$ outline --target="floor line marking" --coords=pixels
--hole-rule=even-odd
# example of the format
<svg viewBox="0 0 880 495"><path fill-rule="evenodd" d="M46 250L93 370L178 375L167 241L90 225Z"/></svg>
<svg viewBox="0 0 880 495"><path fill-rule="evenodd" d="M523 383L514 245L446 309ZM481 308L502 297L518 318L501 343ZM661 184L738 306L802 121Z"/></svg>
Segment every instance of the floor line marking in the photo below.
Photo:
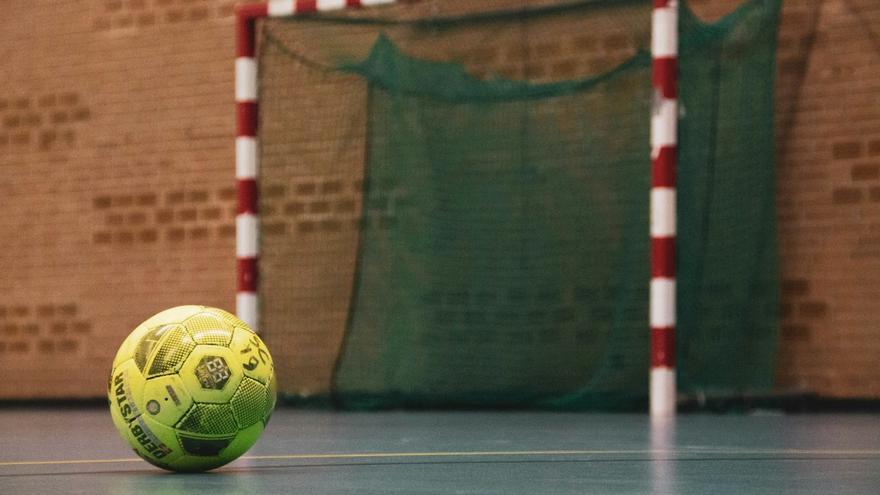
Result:
<svg viewBox="0 0 880 495"><path fill-rule="evenodd" d="M815 455L838 456L856 455L865 456L880 456L880 450L764 449L752 449L754 450L686 448L678 450L647 449L643 450L545 450L523 451L461 451L417 452L373 452L351 453L301 454L258 455L244 456L239 460L346 459L454 457L492 457L539 456L634 455L769 455ZM0 467L50 465L104 464L115 463L144 462L139 458L60 460L26 461L0 461Z"/></svg>

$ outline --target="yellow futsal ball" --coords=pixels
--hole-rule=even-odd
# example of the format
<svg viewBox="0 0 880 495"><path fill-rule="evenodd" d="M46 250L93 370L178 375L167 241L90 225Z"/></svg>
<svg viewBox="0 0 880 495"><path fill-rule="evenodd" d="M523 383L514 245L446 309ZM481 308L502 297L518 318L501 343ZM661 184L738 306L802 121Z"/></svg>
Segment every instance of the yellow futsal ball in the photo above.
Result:
<svg viewBox="0 0 880 495"><path fill-rule="evenodd" d="M275 405L276 389L273 361L264 343L245 323L226 311L202 306L179 306L156 314L137 327L122 344L114 360L109 382L108 397L113 421L122 436L143 459L161 468L176 471L203 471L221 466L237 458L251 447L260 436Z"/></svg>

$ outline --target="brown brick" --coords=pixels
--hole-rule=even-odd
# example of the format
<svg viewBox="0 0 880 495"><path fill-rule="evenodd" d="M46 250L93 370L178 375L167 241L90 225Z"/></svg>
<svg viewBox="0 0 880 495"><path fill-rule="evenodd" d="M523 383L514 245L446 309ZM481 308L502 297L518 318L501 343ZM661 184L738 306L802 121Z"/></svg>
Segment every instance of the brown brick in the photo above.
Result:
<svg viewBox="0 0 880 495"><path fill-rule="evenodd" d="M785 324L780 327L781 338L786 341L809 341L811 336L810 328L808 326L799 324Z"/></svg>
<svg viewBox="0 0 880 495"><path fill-rule="evenodd" d="M112 213L107 215L105 219L106 225L114 226L118 226L124 224L124 215L116 213Z"/></svg>
<svg viewBox="0 0 880 495"><path fill-rule="evenodd" d="M297 228L298 232L303 233L310 233L315 231L316 227L315 223L311 221L302 221L297 223Z"/></svg>
<svg viewBox="0 0 880 495"><path fill-rule="evenodd" d="M270 223L264 223L262 226L262 233L265 233L267 235L284 235L287 231L287 225L282 222L274 222Z"/></svg>
<svg viewBox="0 0 880 495"><path fill-rule="evenodd" d="M72 329L75 333L83 334L87 334L91 332L92 328L91 323L82 321L73 322Z"/></svg>
<svg viewBox="0 0 880 495"><path fill-rule="evenodd" d="M67 303L57 307L57 312L61 315L68 317L72 317L77 315L79 310L78 306L73 303Z"/></svg>
<svg viewBox="0 0 880 495"><path fill-rule="evenodd" d="M209 209L202 210L201 217L204 220L218 220L221 216L221 210L218 208L207 208Z"/></svg>
<svg viewBox="0 0 880 495"><path fill-rule="evenodd" d="M97 244L106 244L112 242L112 233L105 231L101 231L93 233L93 242Z"/></svg>
<svg viewBox="0 0 880 495"><path fill-rule="evenodd" d="M194 240L202 240L208 238L209 232L207 227L197 227L190 229L187 233L188 237Z"/></svg>
<svg viewBox="0 0 880 495"><path fill-rule="evenodd" d="M851 159L860 157L862 153L862 143L857 141L848 141L846 142L842 142L834 143L832 149L832 156L836 159Z"/></svg>
<svg viewBox="0 0 880 495"><path fill-rule="evenodd" d="M157 198L155 194L151 193L144 193L136 196L135 203L140 206L153 206L157 204Z"/></svg>
<svg viewBox="0 0 880 495"><path fill-rule="evenodd" d="M330 202L326 201L316 201L309 204L308 208L311 213L326 213L330 211Z"/></svg>
<svg viewBox="0 0 880 495"><path fill-rule="evenodd" d="M222 238L234 238L236 234L235 225L223 225L218 228L218 236Z"/></svg>
<svg viewBox="0 0 880 495"><path fill-rule="evenodd" d="M872 202L880 202L880 186L874 186L869 189L869 197Z"/></svg>
<svg viewBox="0 0 880 495"><path fill-rule="evenodd" d="M136 21L137 25L142 27L151 26L156 23L156 15L152 13L143 13L136 16Z"/></svg>
<svg viewBox="0 0 880 495"><path fill-rule="evenodd" d="M166 205L176 205L184 202L186 196L184 191L171 191L166 194Z"/></svg>
<svg viewBox="0 0 880 495"><path fill-rule="evenodd" d="M296 195L310 195L314 194L317 190L316 184L312 183L301 183L296 186Z"/></svg>
<svg viewBox="0 0 880 495"><path fill-rule="evenodd" d="M284 212L287 215L297 215L302 214L305 210L305 203L299 202L290 202L286 204L285 203Z"/></svg>
<svg viewBox="0 0 880 495"><path fill-rule="evenodd" d="M171 228L166 231L166 238L171 241L180 241L184 239L185 235L185 229L174 227L176 228Z"/></svg>
<svg viewBox="0 0 880 495"><path fill-rule="evenodd" d="M834 204L840 205L855 204L861 202L863 195L861 189L850 187L842 187L834 189L832 199Z"/></svg>
<svg viewBox="0 0 880 495"><path fill-rule="evenodd" d="M209 11L207 7L197 7L189 10L189 21L197 21L205 19L209 17Z"/></svg>
<svg viewBox="0 0 880 495"><path fill-rule="evenodd" d="M110 196L98 196L93 199L93 204L96 209L105 209L110 207L112 200Z"/></svg>
<svg viewBox="0 0 880 495"><path fill-rule="evenodd" d="M166 22L171 23L175 23L183 21L185 18L185 11L181 9L173 9L166 12L165 17Z"/></svg>
<svg viewBox="0 0 880 495"><path fill-rule="evenodd" d="M546 76L546 67L543 63L539 62L533 62L525 64L524 69L524 73L525 77L530 78L540 78Z"/></svg>
<svg viewBox="0 0 880 495"><path fill-rule="evenodd" d="M148 229L142 230L138 233L138 239L140 242L149 243L156 242L158 238L158 232L153 229Z"/></svg>
<svg viewBox="0 0 880 495"><path fill-rule="evenodd" d="M624 34L614 34L604 38L603 45L606 49L611 50L618 50L626 48L630 46L631 41L628 35Z"/></svg>
<svg viewBox="0 0 880 495"><path fill-rule="evenodd" d="M576 60L570 59L553 64L552 73L553 76L559 78L573 78L576 74L577 68L577 64Z"/></svg>
<svg viewBox="0 0 880 495"><path fill-rule="evenodd" d="M261 192L262 197L267 199L274 198L280 198L285 196L286 192L286 186L279 184L275 184L271 185L268 185L263 188Z"/></svg>
<svg viewBox="0 0 880 495"><path fill-rule="evenodd" d="M127 223L131 225L140 225L146 222L146 213L142 212L133 212L128 215L126 224Z"/></svg>
<svg viewBox="0 0 880 495"><path fill-rule="evenodd" d="M573 40L573 45L576 50L581 51L595 51L598 45L597 41L595 37L591 35L578 35Z"/></svg>
<svg viewBox="0 0 880 495"><path fill-rule="evenodd" d="M536 45L533 50L533 54L538 57L544 59L555 57L561 53L561 46L556 42L548 42Z"/></svg>
<svg viewBox="0 0 880 495"><path fill-rule="evenodd" d="M335 211L341 213L350 213L354 212L356 208L356 204L354 200L350 200L341 200L336 203Z"/></svg>
<svg viewBox="0 0 880 495"><path fill-rule="evenodd" d="M237 197L237 190L233 187L229 187L227 188L223 188L218 191L218 196L221 200L228 201L235 200Z"/></svg>
<svg viewBox="0 0 880 495"><path fill-rule="evenodd" d="M783 296L803 296L809 294L809 282L804 279L783 279L781 282L781 292Z"/></svg>
<svg viewBox="0 0 880 495"><path fill-rule="evenodd" d="M826 316L827 312L827 303L810 301L808 302L799 303L799 315L805 318L822 318Z"/></svg>
<svg viewBox="0 0 880 495"><path fill-rule="evenodd" d="M491 46L481 46L467 52L464 57L465 61L472 64L482 65L491 63L498 59L498 51L497 47Z"/></svg>
<svg viewBox="0 0 880 495"><path fill-rule="evenodd" d="M165 209L156 211L156 221L159 223L168 223L173 221L174 217L174 212L169 209Z"/></svg>
<svg viewBox="0 0 880 495"><path fill-rule="evenodd" d="M851 178L855 181L872 180L880 178L880 164L874 163L869 164L862 164L854 165L851 169Z"/></svg>
<svg viewBox="0 0 880 495"><path fill-rule="evenodd" d="M781 303L779 309L779 317L782 319L786 319L792 316L793 311L793 307L791 303Z"/></svg>

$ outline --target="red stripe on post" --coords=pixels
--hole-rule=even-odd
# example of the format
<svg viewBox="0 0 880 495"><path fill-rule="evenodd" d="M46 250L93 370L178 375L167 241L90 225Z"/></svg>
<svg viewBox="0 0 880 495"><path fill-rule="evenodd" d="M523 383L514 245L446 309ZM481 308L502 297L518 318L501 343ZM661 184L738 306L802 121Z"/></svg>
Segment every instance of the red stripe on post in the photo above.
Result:
<svg viewBox="0 0 880 495"><path fill-rule="evenodd" d="M258 4L251 4L237 5L234 7L236 16L236 57L254 57L256 40L255 29L255 19L268 16L268 3L260 3Z"/></svg>
<svg viewBox="0 0 880 495"><path fill-rule="evenodd" d="M243 136L252 137L256 136L258 117L258 106L256 102L239 102L236 104L237 116L237 136L241 137Z"/></svg>
<svg viewBox="0 0 880 495"><path fill-rule="evenodd" d="M677 98L677 58L670 57L653 58L652 81L653 87L660 89L660 93L664 99L673 99Z"/></svg>
<svg viewBox="0 0 880 495"><path fill-rule="evenodd" d="M298 14L304 14L317 12L317 0L296 0L295 12Z"/></svg>
<svg viewBox="0 0 880 495"><path fill-rule="evenodd" d="M268 16L268 2L257 3L235 4L234 11L238 18L247 19L254 19Z"/></svg>
<svg viewBox="0 0 880 495"><path fill-rule="evenodd" d="M671 278L675 277L675 237L655 237L651 239L651 274L652 278L660 277Z"/></svg>
<svg viewBox="0 0 880 495"><path fill-rule="evenodd" d="M239 258L237 261L237 288L238 292L256 292L258 279L257 264L257 258Z"/></svg>
<svg viewBox="0 0 880 495"><path fill-rule="evenodd" d="M236 57L255 57L255 23L253 19L239 16L236 20Z"/></svg>
<svg viewBox="0 0 880 495"><path fill-rule="evenodd" d="M240 179L237 183L237 214L247 213L256 214L258 211L258 189L256 179Z"/></svg>
<svg viewBox="0 0 880 495"><path fill-rule="evenodd" d="M669 4L670 0L653 0L653 6L655 9L658 8L665 8L669 6Z"/></svg>
<svg viewBox="0 0 880 495"><path fill-rule="evenodd" d="M347 0L346 3L346 7L351 8L358 8L362 6L361 1L362 0Z"/></svg>
<svg viewBox="0 0 880 495"><path fill-rule="evenodd" d="M658 154L652 161L652 187L675 187L676 182L675 175L675 168L677 152L676 147L670 146L664 146L659 149Z"/></svg>
<svg viewBox="0 0 880 495"><path fill-rule="evenodd" d="M674 327L651 327L651 338L650 363L652 368L664 367L673 368L675 365L675 331Z"/></svg>

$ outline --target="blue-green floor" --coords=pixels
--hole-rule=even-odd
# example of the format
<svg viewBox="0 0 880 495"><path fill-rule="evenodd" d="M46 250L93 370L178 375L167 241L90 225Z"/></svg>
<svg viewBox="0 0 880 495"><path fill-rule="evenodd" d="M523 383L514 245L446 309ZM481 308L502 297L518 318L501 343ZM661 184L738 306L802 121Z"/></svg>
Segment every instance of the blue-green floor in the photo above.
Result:
<svg viewBox="0 0 880 495"><path fill-rule="evenodd" d="M674 423L653 425L646 415L555 414L551 413L335 413L283 409L276 411L262 439L245 457L212 473L192 475L169 474L138 460L118 437L105 410L92 408L56 410L50 409L0 408L0 494L244 494L397 493L490 494L622 493L635 494L880 494L880 415L680 415Z"/></svg>

